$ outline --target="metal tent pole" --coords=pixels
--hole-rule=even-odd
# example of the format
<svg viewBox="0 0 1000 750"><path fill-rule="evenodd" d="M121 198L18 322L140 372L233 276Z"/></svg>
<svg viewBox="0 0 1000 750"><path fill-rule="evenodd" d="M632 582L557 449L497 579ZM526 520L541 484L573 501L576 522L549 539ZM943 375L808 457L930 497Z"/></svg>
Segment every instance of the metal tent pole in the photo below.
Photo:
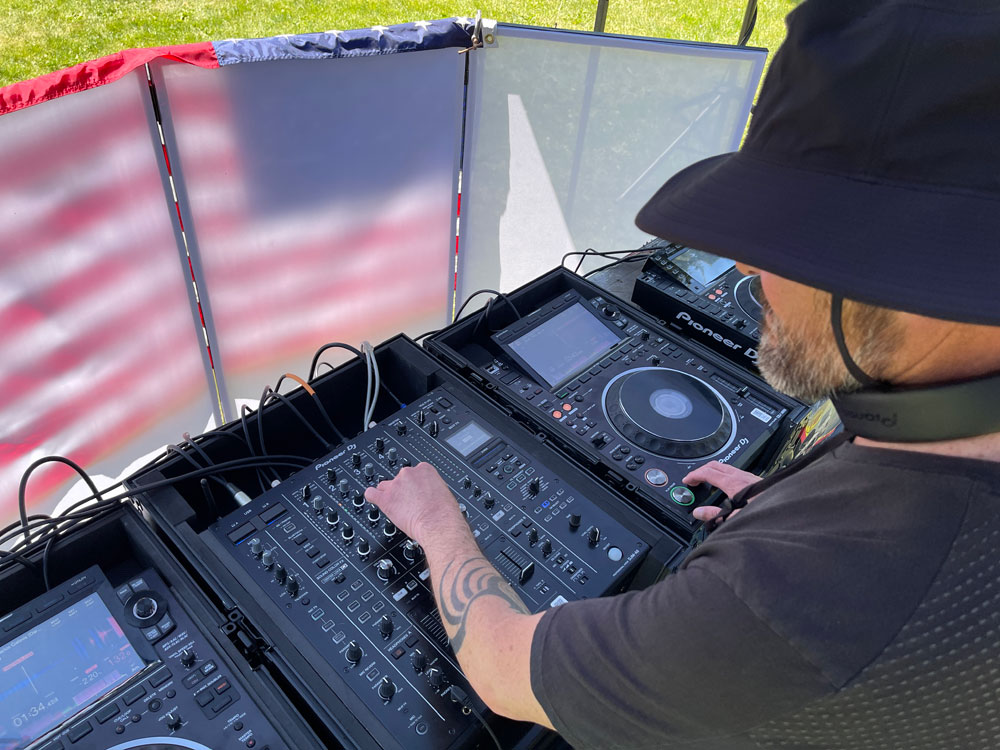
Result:
<svg viewBox="0 0 1000 750"><path fill-rule="evenodd" d="M594 32L604 33L609 0L598 0L597 8L595 18Z"/></svg>

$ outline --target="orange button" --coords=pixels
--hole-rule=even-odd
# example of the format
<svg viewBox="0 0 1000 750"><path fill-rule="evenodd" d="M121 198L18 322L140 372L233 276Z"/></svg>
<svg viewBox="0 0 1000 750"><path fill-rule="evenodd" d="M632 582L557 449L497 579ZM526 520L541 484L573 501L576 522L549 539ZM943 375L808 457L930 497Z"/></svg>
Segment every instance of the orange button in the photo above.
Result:
<svg viewBox="0 0 1000 750"><path fill-rule="evenodd" d="M552 412L553 419L554 418L559 419L563 416L561 411L556 410Z"/></svg>
<svg viewBox="0 0 1000 750"><path fill-rule="evenodd" d="M716 295L714 294L709 294L708 297L711 301L712 300L716 299Z"/></svg>
<svg viewBox="0 0 1000 750"><path fill-rule="evenodd" d="M723 294L723 290L719 289L717 289L715 290L716 294L721 295Z"/></svg>
<svg viewBox="0 0 1000 750"><path fill-rule="evenodd" d="M563 410L567 412L571 411L572 409L572 405L568 403L564 403L566 404L563 404Z"/></svg>

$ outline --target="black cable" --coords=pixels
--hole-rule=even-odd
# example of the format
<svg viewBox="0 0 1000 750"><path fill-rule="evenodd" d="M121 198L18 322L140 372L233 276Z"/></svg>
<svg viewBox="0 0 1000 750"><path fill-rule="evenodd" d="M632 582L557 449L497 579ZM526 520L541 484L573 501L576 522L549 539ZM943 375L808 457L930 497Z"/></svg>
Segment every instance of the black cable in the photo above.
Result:
<svg viewBox="0 0 1000 750"><path fill-rule="evenodd" d="M44 464L56 462L69 466L81 476L94 495L100 495L95 484L83 468L70 459L60 456L45 456L32 463L22 475L19 487L18 498L19 516L23 526L27 527L26 494L27 483L33 471ZM26 541L30 541L29 532L25 528L25 535Z"/></svg>
<svg viewBox="0 0 1000 750"><path fill-rule="evenodd" d="M165 448L168 453L175 454L188 462L197 469L205 468L200 464L190 455L181 450L178 446L171 444L167 444ZM224 487L226 486L225 480L214 474L209 477ZM208 459L208 460L209 469L215 463Z"/></svg>
<svg viewBox="0 0 1000 750"><path fill-rule="evenodd" d="M613 267L627 263L637 262L646 260L651 254L648 253L637 256L629 257L617 260L613 262L592 270L584 274L583 275L583 279L601 271L607 270Z"/></svg>
<svg viewBox="0 0 1000 750"><path fill-rule="evenodd" d="M12 561L18 562L37 572L39 567L27 557L45 546L82 522L93 519L117 509L122 500L134 497L139 494L166 487L200 476L207 476L216 471L225 471L262 463L263 459L255 458L244 458L218 464L214 467L203 468L171 478L149 483L112 497L104 497L93 506L75 513L68 513L52 518L40 518L28 525L31 530L45 526L50 528L34 542L22 542L23 550L0 550L0 566ZM303 468L312 462L298 456L276 455L267 458L269 464L289 465L297 469ZM108 488L75 503L68 510L100 497L112 488ZM23 527L19 525L10 529L6 536L18 536ZM43 579L47 578L47 564L43 552ZM68 526L62 530L57 527L68 522ZM111 487L120 486L121 481ZM4 543L5 539L0 539L0 544Z"/></svg>
<svg viewBox="0 0 1000 750"><path fill-rule="evenodd" d="M306 390L312 398L317 410L320 414L333 433L337 442L345 442L345 436L340 432L331 419L319 396L313 389ZM283 374L278 380L272 390L278 394L281 385L286 378L287 374ZM326 364L332 368L332 366L325 362L320 364Z"/></svg>
<svg viewBox="0 0 1000 750"><path fill-rule="evenodd" d="M51 590L48 568L48 562L51 550L58 536L52 535L45 545L42 556L42 575L46 593Z"/></svg>
<svg viewBox="0 0 1000 750"><path fill-rule="evenodd" d="M253 449L246 418L248 414L252 414L253 410L245 404L241 406L240 423L251 454L255 456ZM257 466L256 471L262 492L266 492L268 488L266 478L262 469ZM275 473L275 479L280 479Z"/></svg>
<svg viewBox="0 0 1000 750"><path fill-rule="evenodd" d="M292 403L288 397L275 391L269 387L264 392L265 396L262 400L258 410L258 416L266 405L268 400L274 400L279 401L292 411L292 412L323 446L325 451L328 451L334 446L328 441L313 427L311 422L305 418L301 411Z"/></svg>
<svg viewBox="0 0 1000 750"><path fill-rule="evenodd" d="M597 251L592 248L588 248L584 251L572 251L565 254L562 258L560 265L565 266L566 259L572 256L581 256L579 261L573 272L578 273L580 268L588 256L599 257L614 258L620 255L624 255L637 252L641 252L641 248L637 250L636 249L609 251Z"/></svg>
<svg viewBox="0 0 1000 750"><path fill-rule="evenodd" d="M506 294L492 289L481 289L474 292L468 296L459 308L454 317L453 322L459 319L467 305L476 297L482 294L492 294L504 300L511 308L518 320L522 319L522 316Z"/></svg>
<svg viewBox="0 0 1000 750"><path fill-rule="evenodd" d="M499 750L503 749L497 737L481 713L477 710L468 694L456 685L451 685L448 689L450 698L455 702L459 703L476 717L486 730L496 746Z"/></svg>
<svg viewBox="0 0 1000 750"><path fill-rule="evenodd" d="M337 342L330 342L319 348L315 353L309 370L309 374L307 380L311 382L316 376L316 371L320 356L326 351L332 348L341 348L350 351L360 358L362 354L358 349L348 344Z"/></svg>
<svg viewBox="0 0 1000 750"><path fill-rule="evenodd" d="M745 46L748 42L756 24L758 14L757 5L757 0L748 0L741 27L739 34L737 46Z"/></svg>

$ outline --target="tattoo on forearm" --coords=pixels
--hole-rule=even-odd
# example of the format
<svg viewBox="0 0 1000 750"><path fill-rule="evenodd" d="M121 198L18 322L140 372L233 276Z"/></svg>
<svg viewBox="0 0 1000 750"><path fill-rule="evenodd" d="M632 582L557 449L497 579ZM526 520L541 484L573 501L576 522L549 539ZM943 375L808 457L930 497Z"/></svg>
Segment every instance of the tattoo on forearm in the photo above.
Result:
<svg viewBox="0 0 1000 750"><path fill-rule="evenodd" d="M523 614L531 614L509 584L503 579L492 565L484 557L473 557L465 560L456 566L454 562L449 563L443 572L440 582L439 606L444 617L451 629L458 629L451 638L451 645L456 654L461 649L466 633L467 616L472 603L483 596L495 596L506 602L513 611Z"/></svg>

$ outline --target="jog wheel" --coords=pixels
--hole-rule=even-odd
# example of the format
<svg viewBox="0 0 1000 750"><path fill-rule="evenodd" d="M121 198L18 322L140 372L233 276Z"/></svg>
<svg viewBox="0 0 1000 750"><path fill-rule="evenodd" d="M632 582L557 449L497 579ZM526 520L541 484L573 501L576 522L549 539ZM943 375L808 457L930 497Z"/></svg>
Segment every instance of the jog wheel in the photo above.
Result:
<svg viewBox="0 0 1000 750"><path fill-rule="evenodd" d="M759 275L745 277L738 282L734 290L734 298L743 315L759 325L763 320L762 304L763 294Z"/></svg>
<svg viewBox="0 0 1000 750"><path fill-rule="evenodd" d="M698 378L676 370L654 367L630 370L615 377L605 389L604 400L605 411L614 428L628 441L656 455L674 458L697 458L711 455L724 447L731 441L734 431L734 418L730 408L718 391Z"/></svg>

